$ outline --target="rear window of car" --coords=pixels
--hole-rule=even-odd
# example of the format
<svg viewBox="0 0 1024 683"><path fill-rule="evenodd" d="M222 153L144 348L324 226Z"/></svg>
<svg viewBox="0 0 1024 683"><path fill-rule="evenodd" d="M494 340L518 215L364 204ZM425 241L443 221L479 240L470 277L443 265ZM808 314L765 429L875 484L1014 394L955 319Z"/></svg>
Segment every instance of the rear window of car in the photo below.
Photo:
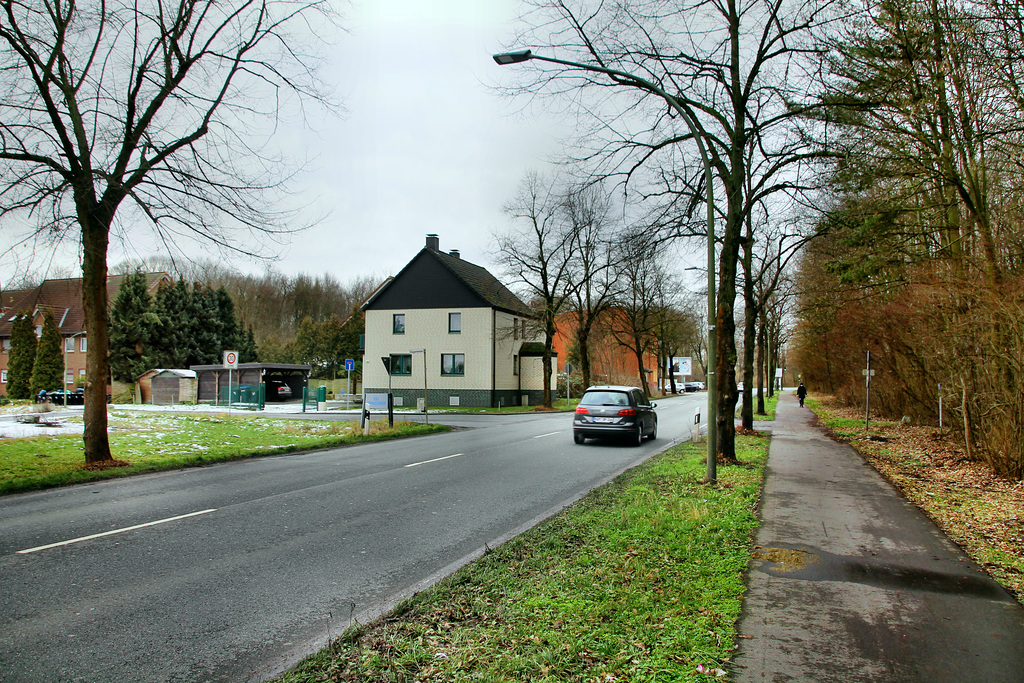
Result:
<svg viewBox="0 0 1024 683"><path fill-rule="evenodd" d="M586 405L618 405L625 406L630 405L629 399L626 393L622 392L608 391L595 391L585 393L581 400L581 404Z"/></svg>

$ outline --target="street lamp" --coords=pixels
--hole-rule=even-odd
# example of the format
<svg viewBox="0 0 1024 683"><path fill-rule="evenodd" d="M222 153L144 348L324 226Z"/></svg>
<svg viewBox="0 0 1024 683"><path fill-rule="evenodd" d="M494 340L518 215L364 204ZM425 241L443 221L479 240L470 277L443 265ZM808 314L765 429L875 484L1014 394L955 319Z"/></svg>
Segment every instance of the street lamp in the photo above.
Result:
<svg viewBox="0 0 1024 683"><path fill-rule="evenodd" d="M427 367L426 348L422 349L416 349L410 350L410 354L415 354L422 353L424 360L424 406L425 424L429 424L427 396Z"/></svg>
<svg viewBox="0 0 1024 683"><path fill-rule="evenodd" d="M708 351L709 355L707 383L708 391L708 409L707 481L714 483L717 477L717 426L718 402L717 379L715 371L717 344L716 320L715 245L713 171L703 137L698 131L696 114L690 107L652 82L630 73L601 66L547 57L533 53L530 48L492 55L498 65L516 64L530 60L544 61L586 71L605 74L616 84L629 86L647 91L660 97L681 116L698 146L705 172L707 213L708 265Z"/></svg>

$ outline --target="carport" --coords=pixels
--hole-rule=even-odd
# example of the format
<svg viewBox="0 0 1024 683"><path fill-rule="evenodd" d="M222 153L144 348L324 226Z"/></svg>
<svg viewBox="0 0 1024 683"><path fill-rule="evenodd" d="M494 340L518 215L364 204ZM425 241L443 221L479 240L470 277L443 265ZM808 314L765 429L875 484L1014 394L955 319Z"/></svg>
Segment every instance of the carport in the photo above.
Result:
<svg viewBox="0 0 1024 683"><path fill-rule="evenodd" d="M281 382L289 386L293 397L300 398L306 388L311 369L311 365L301 364L241 363L236 370L229 370L221 365L211 365L189 366L196 373L198 382L197 401L216 403L229 386L229 379L232 387L245 386L254 386L275 382ZM271 401L280 400L276 392L267 392L266 400Z"/></svg>

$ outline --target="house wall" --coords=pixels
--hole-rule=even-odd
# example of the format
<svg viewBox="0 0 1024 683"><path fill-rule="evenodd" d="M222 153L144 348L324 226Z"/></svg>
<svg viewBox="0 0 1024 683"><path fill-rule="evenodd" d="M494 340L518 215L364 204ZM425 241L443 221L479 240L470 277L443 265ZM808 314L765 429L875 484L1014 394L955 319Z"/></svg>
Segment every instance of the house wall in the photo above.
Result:
<svg viewBox="0 0 1024 683"><path fill-rule="evenodd" d="M65 351L63 355L66 365L64 387L52 387L51 390L63 388L73 391L77 385L84 383L88 340L84 335L78 334L77 336L63 335L62 347ZM6 387L7 371L9 367L9 354L10 336L0 338L0 394L6 395ZM39 315L36 322L37 328L42 325L43 316Z"/></svg>
<svg viewBox="0 0 1024 683"><path fill-rule="evenodd" d="M382 393L388 390L388 374L380 358L394 354L408 354L411 349L425 348L427 356L427 398L429 406L442 407L453 405L452 397L456 398L460 406L488 407L498 405L519 405L523 394L530 395L529 404L535 404L544 393L540 373L516 371L516 358L524 342L537 341L531 332L523 339L523 317L489 308L436 308L400 310L366 310L366 347L363 362L363 380L365 393ZM423 359L421 354L412 354L412 375L391 375L391 390L404 407L413 406L424 394ZM465 354L465 374L461 376L441 375L441 356L448 353ZM449 312L462 315L462 332L448 333ZM397 312L405 315L405 334L393 333L393 317Z"/></svg>

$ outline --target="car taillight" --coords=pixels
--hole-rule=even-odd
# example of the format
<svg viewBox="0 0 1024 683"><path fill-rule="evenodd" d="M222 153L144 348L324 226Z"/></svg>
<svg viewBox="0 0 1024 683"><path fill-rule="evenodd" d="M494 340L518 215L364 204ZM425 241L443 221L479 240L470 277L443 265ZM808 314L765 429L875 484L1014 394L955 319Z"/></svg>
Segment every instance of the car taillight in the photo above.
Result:
<svg viewBox="0 0 1024 683"><path fill-rule="evenodd" d="M633 416L637 415L637 411L632 408L626 408L628 409L623 409L618 412L618 416Z"/></svg>
<svg viewBox="0 0 1024 683"><path fill-rule="evenodd" d="M580 406L578 406L575 411L576 414L583 415L588 415L589 413L588 409L584 407Z"/></svg>

